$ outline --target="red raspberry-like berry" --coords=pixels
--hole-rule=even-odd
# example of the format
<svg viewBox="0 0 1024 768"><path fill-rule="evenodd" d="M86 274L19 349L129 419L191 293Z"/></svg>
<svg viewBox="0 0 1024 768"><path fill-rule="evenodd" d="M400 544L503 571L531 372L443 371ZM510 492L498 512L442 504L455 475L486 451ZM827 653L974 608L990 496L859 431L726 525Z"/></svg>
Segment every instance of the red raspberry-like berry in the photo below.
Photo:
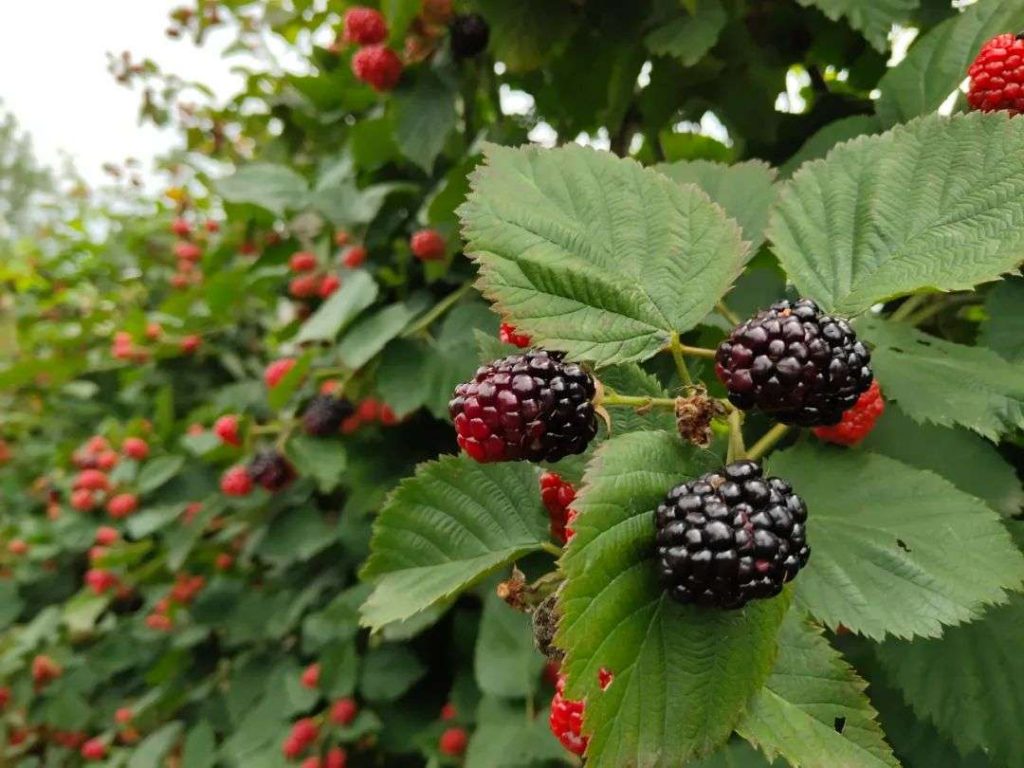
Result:
<svg viewBox="0 0 1024 768"><path fill-rule="evenodd" d="M128 707L121 707L116 710L114 717L116 723L123 725L133 722L134 714L132 709Z"/></svg>
<svg viewBox="0 0 1024 768"><path fill-rule="evenodd" d="M314 274L304 274L292 279L289 284L289 294L294 298L310 298L317 295L320 282L319 277Z"/></svg>
<svg viewBox="0 0 1024 768"><path fill-rule="evenodd" d="M306 748L306 744L290 735L285 740L282 745L282 754L287 759L294 759L299 757Z"/></svg>
<svg viewBox="0 0 1024 768"><path fill-rule="evenodd" d="M6 686L2 686L0 689L0 711L6 708L10 702L11 698L11 692L10 688Z"/></svg>
<svg viewBox="0 0 1024 768"><path fill-rule="evenodd" d="M8 552L13 555L18 556L24 555L29 551L29 547L28 543L21 539L14 539L8 543Z"/></svg>
<svg viewBox="0 0 1024 768"><path fill-rule="evenodd" d="M138 506L138 499L136 495L129 493L123 493L117 495L110 499L107 505L107 510L111 517L118 519L129 516L137 510Z"/></svg>
<svg viewBox="0 0 1024 768"><path fill-rule="evenodd" d="M334 236L334 242L337 247L342 247L348 244L351 238L350 234L343 230L338 230Z"/></svg>
<svg viewBox="0 0 1024 768"><path fill-rule="evenodd" d="M551 731L559 741L566 749L574 754L582 756L586 750L589 739L581 734L585 702L569 700L564 697L565 677L560 675L556 688L556 692L552 700L549 724Z"/></svg>
<svg viewBox="0 0 1024 768"><path fill-rule="evenodd" d="M86 512L90 511L95 507L96 501L92 492L88 489L79 489L74 491L71 496L71 506L76 510L82 512Z"/></svg>
<svg viewBox="0 0 1024 768"><path fill-rule="evenodd" d="M232 555L222 552L223 553L218 553L215 559L215 567L221 571L226 571L230 570L234 563L234 559Z"/></svg>
<svg viewBox="0 0 1024 768"><path fill-rule="evenodd" d="M576 498L575 488L558 474L551 472L544 472L540 478L540 484L542 500L549 514L551 535L554 539L563 543L567 542L566 527L570 505Z"/></svg>
<svg viewBox="0 0 1024 768"><path fill-rule="evenodd" d="M225 443L236 447L241 445L239 433L239 417L234 414L229 414L219 417L215 422L213 428L213 432Z"/></svg>
<svg viewBox="0 0 1024 768"><path fill-rule="evenodd" d="M378 92L391 91L400 81L403 66L401 60L395 52L383 45L369 45L356 52L352 59L352 69L356 77L360 80L367 83Z"/></svg>
<svg viewBox="0 0 1024 768"><path fill-rule="evenodd" d="M265 384L270 388L275 387L292 369L296 365L296 360L292 358L284 358L270 363L265 370L264 375Z"/></svg>
<svg viewBox="0 0 1024 768"><path fill-rule="evenodd" d="M518 333L513 325L506 323L502 323L499 332L499 338L503 343L513 345L522 348L528 348L531 344L531 338L527 335Z"/></svg>
<svg viewBox="0 0 1024 768"><path fill-rule="evenodd" d="M96 462L97 468L104 471L108 471L114 468L119 463L119 457L115 452L107 450L101 453L96 457Z"/></svg>
<svg viewBox="0 0 1024 768"><path fill-rule="evenodd" d="M344 17L344 38L346 42L361 45L371 45L384 42L388 36L387 24L383 15L377 10L365 7L353 7L347 11Z"/></svg>
<svg viewBox="0 0 1024 768"><path fill-rule="evenodd" d="M220 229L220 224L217 220L210 219L205 222L204 226L207 232L211 234L219 233Z"/></svg>
<svg viewBox="0 0 1024 768"><path fill-rule="evenodd" d="M356 414L361 421L368 422L372 422L378 419L380 405L375 398L367 398L359 403Z"/></svg>
<svg viewBox="0 0 1024 768"><path fill-rule="evenodd" d="M188 221L182 218L177 218L172 221L171 228L172 233L179 237L188 237L191 233L191 226Z"/></svg>
<svg viewBox="0 0 1024 768"><path fill-rule="evenodd" d="M100 490L104 491L109 489L109 480L106 474L98 470L92 469L87 469L79 472L73 483L73 489Z"/></svg>
<svg viewBox="0 0 1024 768"><path fill-rule="evenodd" d="M362 265L365 261L367 256L367 252L365 247L359 245L355 245L347 249L342 256L342 262L344 266L350 269L355 269Z"/></svg>
<svg viewBox="0 0 1024 768"><path fill-rule="evenodd" d="M45 655L38 655L33 658L31 669L33 680L38 688L60 677L63 671L61 667L51 658Z"/></svg>
<svg viewBox="0 0 1024 768"><path fill-rule="evenodd" d="M180 342L180 349L185 354L191 354L198 350L202 341L200 336L194 334L183 337Z"/></svg>
<svg viewBox="0 0 1024 768"><path fill-rule="evenodd" d="M823 441L848 446L855 445L864 439L872 430L885 408L885 403L878 381L874 380L868 390L861 395L855 405L844 413L838 425L827 427L820 427L813 429L814 434Z"/></svg>
<svg viewBox="0 0 1024 768"><path fill-rule="evenodd" d="M252 491L253 483L251 478L246 468L242 466L236 466L228 469L221 477L220 486L223 493L230 496L246 496Z"/></svg>
<svg viewBox="0 0 1024 768"><path fill-rule="evenodd" d="M193 263L199 261L202 256L202 251L199 245L189 242L179 242L175 244L174 251L175 257L182 261Z"/></svg>
<svg viewBox="0 0 1024 768"><path fill-rule="evenodd" d="M303 686L309 689L316 689L319 685L321 670L320 664L313 663L306 668L303 672L300 679Z"/></svg>
<svg viewBox="0 0 1024 768"><path fill-rule="evenodd" d="M468 736L465 729L456 727L445 730L440 737L438 746L440 753L451 756L459 756L464 753L468 742Z"/></svg>
<svg viewBox="0 0 1024 768"><path fill-rule="evenodd" d="M155 631L168 632L173 629L173 620L167 615L160 613L151 613L145 617L145 623L147 627Z"/></svg>
<svg viewBox="0 0 1024 768"><path fill-rule="evenodd" d="M305 745L315 742L319 735L319 728L315 720L308 718L303 718L294 723L291 730L290 737Z"/></svg>
<svg viewBox="0 0 1024 768"><path fill-rule="evenodd" d="M135 460L140 461L145 460L149 454L149 447L147 442L141 438L133 437L129 437L122 443L122 451L124 455Z"/></svg>
<svg viewBox="0 0 1024 768"><path fill-rule="evenodd" d="M441 720L446 721L454 720L457 716L457 710L454 704L448 701L442 708L440 714Z"/></svg>
<svg viewBox="0 0 1024 768"><path fill-rule="evenodd" d="M322 763L319 757L314 756L304 759L300 765L300 768L323 768Z"/></svg>
<svg viewBox="0 0 1024 768"><path fill-rule="evenodd" d="M414 256L421 261L434 261L441 260L445 257L446 246L444 238L434 229L423 229L414 233L410 239L410 248Z"/></svg>
<svg viewBox="0 0 1024 768"><path fill-rule="evenodd" d="M118 580L116 576L109 571L101 569L88 569L84 576L84 580L87 586L97 595L102 595L117 586Z"/></svg>
<svg viewBox="0 0 1024 768"><path fill-rule="evenodd" d="M296 272L307 272L315 269L317 265L317 259L314 253L307 251L300 251L293 254L290 259L289 264L291 271Z"/></svg>
<svg viewBox="0 0 1024 768"><path fill-rule="evenodd" d="M1003 110L1016 114L1024 112L1024 48L1024 40L1021 36L1008 33L996 36L984 44L968 70L970 81L967 99L973 109L989 112Z"/></svg>
<svg viewBox="0 0 1024 768"><path fill-rule="evenodd" d="M97 737L86 741L81 747L80 753L83 758L88 761L99 761L105 758L107 751L107 746L104 741Z"/></svg>
<svg viewBox="0 0 1024 768"><path fill-rule="evenodd" d="M341 280L335 275L326 275L320 280L317 292L320 298L325 299L332 295L341 286Z"/></svg>
<svg viewBox="0 0 1024 768"><path fill-rule="evenodd" d="M344 698L334 702L331 708L329 718L331 723L342 726L348 725L354 720L358 713L358 707L353 698Z"/></svg>
<svg viewBox="0 0 1024 768"><path fill-rule="evenodd" d="M109 546L115 543L119 540L120 536L119 532L115 528L108 526L102 526L97 529L95 537L95 544L102 546Z"/></svg>
<svg viewBox="0 0 1024 768"><path fill-rule="evenodd" d="M163 336L163 328L157 323L148 323L145 330L146 337L151 341L157 341Z"/></svg>
<svg viewBox="0 0 1024 768"><path fill-rule="evenodd" d="M347 762L347 753L342 747L334 747L327 752L324 764L324 768L346 768Z"/></svg>

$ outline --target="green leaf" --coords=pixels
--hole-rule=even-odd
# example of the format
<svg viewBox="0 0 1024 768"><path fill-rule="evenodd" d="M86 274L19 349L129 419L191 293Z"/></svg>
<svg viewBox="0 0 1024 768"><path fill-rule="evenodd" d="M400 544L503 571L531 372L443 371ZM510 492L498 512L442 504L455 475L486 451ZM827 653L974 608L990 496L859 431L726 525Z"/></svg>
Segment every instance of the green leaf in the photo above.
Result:
<svg viewBox="0 0 1024 768"><path fill-rule="evenodd" d="M1019 362L1024 360L1024 278L1015 278L1005 280L993 288L986 298L985 308L988 316L981 328L981 343L995 351L1008 360Z"/></svg>
<svg viewBox="0 0 1024 768"><path fill-rule="evenodd" d="M986 348L961 345L921 333L909 325L872 319L858 324L858 331L874 345L872 365L886 397L897 402L905 413L916 421L948 426L963 425L993 440L1015 427L1024 427L1024 362L1010 363Z"/></svg>
<svg viewBox="0 0 1024 768"><path fill-rule="evenodd" d="M555 739L548 724L549 712L543 712L533 719L523 719L521 705L484 697L477 711L477 726L472 733L466 754L465 768L537 768L542 765L548 767L555 761L562 763L568 758L568 754Z"/></svg>
<svg viewBox="0 0 1024 768"><path fill-rule="evenodd" d="M491 32L489 48L495 59L504 63L510 72L525 72L540 67L561 48L579 22L572 3L566 0L475 0L475 8L488 21Z"/></svg>
<svg viewBox="0 0 1024 768"><path fill-rule="evenodd" d="M159 488L173 477L178 474L184 464L184 457L177 455L157 457L149 461L144 465L139 473L136 483L137 490L142 494L149 493Z"/></svg>
<svg viewBox="0 0 1024 768"><path fill-rule="evenodd" d="M347 455L345 447L340 441L322 438L315 438L303 435L298 435L291 438L286 445L287 454L292 460L301 474L311 476L316 482L321 491L328 493L340 484L347 466Z"/></svg>
<svg viewBox="0 0 1024 768"><path fill-rule="evenodd" d="M737 729L738 733L756 746L772 760L780 754L794 768L873 768L898 767L899 763L886 743L875 712L864 693L867 685L828 643L819 629L811 625L798 610L789 611L779 637L779 655L771 675L763 687L753 698L746 716Z"/></svg>
<svg viewBox="0 0 1024 768"><path fill-rule="evenodd" d="M682 9L678 14L649 33L643 40L647 48L652 54L676 57L684 66L692 66L701 60L716 43L727 20L727 12L719 0L702 0L697 5L695 13L691 14Z"/></svg>
<svg viewBox="0 0 1024 768"><path fill-rule="evenodd" d="M337 350L340 361L348 368L354 370L361 368L379 353L385 345L401 332L411 319L412 313L406 304L399 303L390 305L353 325L346 334Z"/></svg>
<svg viewBox="0 0 1024 768"><path fill-rule="evenodd" d="M382 510L374 526L372 553L362 572L363 578L379 578L373 592L361 609L363 624L375 628L410 617L424 609L448 600L510 562L540 547L548 538L548 520L540 502L536 470L525 464L479 464L464 456L447 456L419 467L415 476L403 481Z"/></svg>
<svg viewBox="0 0 1024 768"><path fill-rule="evenodd" d="M303 325L296 339L297 343L316 341L331 341L366 308L372 305L378 294L378 285L368 273L362 270L356 270L347 275L341 287L326 300L319 308Z"/></svg>
<svg viewBox="0 0 1024 768"><path fill-rule="evenodd" d="M5 629L16 620L24 607L24 602L19 595L17 585L12 581L6 580L0 582L0 629Z"/></svg>
<svg viewBox="0 0 1024 768"><path fill-rule="evenodd" d="M291 510L274 518L267 531L267 535L261 542L257 551L260 556L278 563L287 563L307 560L331 544L334 539L334 527L327 524L319 511L314 508L305 507Z"/></svg>
<svg viewBox="0 0 1024 768"><path fill-rule="evenodd" d="M871 45L879 51L886 52L889 48L888 36L894 24L907 22L918 5L920 0L871 0L867 2L860 0L797 0L802 5L816 7L832 20L845 18L851 27L861 32Z"/></svg>
<svg viewBox="0 0 1024 768"><path fill-rule="evenodd" d="M325 694L330 697L336 697L349 696L355 692L359 671L359 658L354 639L334 643L321 653L322 664L321 687Z"/></svg>
<svg viewBox="0 0 1024 768"><path fill-rule="evenodd" d="M1024 672L1024 660L1019 651L1024 641L1024 598L1018 595L1007 605L992 610L981 620L965 626L948 629L941 639L913 643L889 642L879 648L878 654L889 680L897 686L919 717L929 720L966 755L975 748L988 754L996 765L1016 765L1024 751L1024 730L1020 729L1019 714L1024 708L1024 689L1018 684Z"/></svg>
<svg viewBox="0 0 1024 768"><path fill-rule="evenodd" d="M1020 265L1024 251L1024 231L1014 223L1024 215L1024 124L1003 114L974 113L946 118L931 115L877 136L863 137L835 148L826 159L805 164L783 188L768 231L777 255L801 294L818 300L828 310L848 314L863 312L879 301L921 289L964 290L994 279Z"/></svg>
<svg viewBox="0 0 1024 768"><path fill-rule="evenodd" d="M1013 467L1004 460L995 446L983 438L968 431L914 422L893 403L889 403L884 413L862 444L864 448L919 468L933 471L947 479L963 491L983 499L997 511L1006 516L1017 515L1024 505L1024 491Z"/></svg>
<svg viewBox="0 0 1024 768"><path fill-rule="evenodd" d="M62 613L62 618L72 636L92 632L98 620L110 603L110 599L104 596L100 596L87 591L81 591L64 603Z"/></svg>
<svg viewBox="0 0 1024 768"><path fill-rule="evenodd" d="M734 739L709 757L686 764L688 768L773 768L785 768L784 761L778 761L771 763L764 758L762 754L745 742L739 739Z"/></svg>
<svg viewBox="0 0 1024 768"><path fill-rule="evenodd" d="M313 362L314 350L308 350L301 357L297 358L295 364L278 382L274 387L270 388L267 394L267 402L271 409L276 410L281 409L302 384Z"/></svg>
<svg viewBox="0 0 1024 768"><path fill-rule="evenodd" d="M981 0L955 16L942 22L913 43L904 60L885 74L878 84L880 95L876 103L877 112L884 124L891 125L934 112L965 79L967 70L983 43L994 35L1024 27L1024 4L1016 0Z"/></svg>
<svg viewBox="0 0 1024 768"><path fill-rule="evenodd" d="M308 185L305 179L289 167L283 165L267 163L253 163L239 168L234 174L217 182L216 187L220 195L228 202L250 204L262 207L279 216L283 216L289 210L300 210L306 206Z"/></svg>
<svg viewBox="0 0 1024 768"><path fill-rule="evenodd" d="M391 41L399 41L403 40L410 25L420 11L422 4L422 0L381 0L381 10L385 17L389 31Z"/></svg>
<svg viewBox="0 0 1024 768"><path fill-rule="evenodd" d="M216 748L215 735L213 729L207 721L203 720L190 729L185 741L182 759L182 768L213 768L216 762Z"/></svg>
<svg viewBox="0 0 1024 768"><path fill-rule="evenodd" d="M455 103L457 93L454 87L431 70L423 68L412 85L403 87L396 91L392 102L394 108L395 138L398 146L404 156L417 164L428 173L432 171L435 160L444 148L447 137L455 126L457 118Z"/></svg>
<svg viewBox="0 0 1024 768"><path fill-rule="evenodd" d="M751 252L756 252L763 242L771 208L775 198L774 182L777 172L767 164L760 161L751 161L730 165L701 160L658 165L655 169L680 183L693 183L699 187L732 218L741 226L744 239L751 243Z"/></svg>
<svg viewBox="0 0 1024 768"><path fill-rule="evenodd" d="M365 698L371 701L390 702L400 698L427 673L427 669L419 659L406 645L386 645L368 652L363 660L360 678L360 691Z"/></svg>
<svg viewBox="0 0 1024 768"><path fill-rule="evenodd" d="M587 760L590 768L632 765L660 768L679 765L724 743L742 715L746 702L767 678L776 654L776 634L788 606L788 596L753 603L739 611L714 611L678 605L664 594L652 556L654 533L653 510L671 488L716 466L719 460L665 432L637 432L613 438L600 447L587 470L581 495L573 505L578 512L575 535L560 562L566 578L560 602L563 613L557 643L568 652L563 668L569 675L568 696L587 699L584 729L591 737ZM597 679L601 667L613 672L614 681L602 692Z"/></svg>
<svg viewBox="0 0 1024 768"><path fill-rule="evenodd" d="M474 667L477 683L482 693L505 698L525 698L532 695L536 689L544 659L534 647L531 621L528 615L514 610L493 593L485 601L476 645Z"/></svg>
<svg viewBox="0 0 1024 768"><path fill-rule="evenodd" d="M837 145L860 136L879 133L883 128L875 115L852 115L829 123L807 139L801 147L780 169L780 176L789 177L806 162L822 158Z"/></svg>
<svg viewBox="0 0 1024 768"><path fill-rule="evenodd" d="M422 343L407 339L399 339L386 346L382 353L377 371L377 385L380 396L393 410L397 417L401 418L423 406L428 400L432 391L431 380L432 357L427 346Z"/></svg>
<svg viewBox="0 0 1024 768"><path fill-rule="evenodd" d="M834 630L840 625L872 638L940 635L943 626L976 619L986 605L1005 602L1007 590L1016 588L1024 577L1024 561L995 512L977 498L967 495L933 472L916 469L880 455L825 446L804 444L771 456L766 464L771 474L785 478L804 499L809 511L807 536L811 549L811 559L796 581L796 601Z"/></svg>
<svg viewBox="0 0 1024 768"><path fill-rule="evenodd" d="M357 187L354 180L346 178L340 179L327 177L316 186L309 196L309 203L323 214L334 225L341 228L352 228L368 224L376 217L388 197L394 193L416 190L414 185L402 183L388 183L376 184L361 188Z"/></svg>
<svg viewBox="0 0 1024 768"><path fill-rule="evenodd" d="M166 724L145 738L132 752L127 764L127 768L159 768L164 758L177 742L183 730L183 724L177 720Z"/></svg>
<svg viewBox="0 0 1024 768"><path fill-rule="evenodd" d="M572 356L607 364L648 358L664 346L672 331L683 332L695 326L714 306L742 270L748 251L738 227L695 186L677 184L663 175L627 159L576 146L547 151L536 147L513 149L488 146L485 163L474 171L471 194L460 210L468 252L480 265L480 286L501 314L540 344L567 351Z"/></svg>

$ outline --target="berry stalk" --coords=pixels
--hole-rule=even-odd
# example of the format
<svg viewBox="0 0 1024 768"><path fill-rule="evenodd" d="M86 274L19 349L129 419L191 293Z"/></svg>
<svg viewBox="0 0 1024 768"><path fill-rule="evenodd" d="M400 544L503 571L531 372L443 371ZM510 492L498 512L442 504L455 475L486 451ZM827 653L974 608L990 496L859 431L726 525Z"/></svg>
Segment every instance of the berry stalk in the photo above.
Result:
<svg viewBox="0 0 1024 768"><path fill-rule="evenodd" d="M789 425L779 423L775 425L758 440L750 449L747 453L747 457L752 460L759 460L779 442L788 432L790 428Z"/></svg>

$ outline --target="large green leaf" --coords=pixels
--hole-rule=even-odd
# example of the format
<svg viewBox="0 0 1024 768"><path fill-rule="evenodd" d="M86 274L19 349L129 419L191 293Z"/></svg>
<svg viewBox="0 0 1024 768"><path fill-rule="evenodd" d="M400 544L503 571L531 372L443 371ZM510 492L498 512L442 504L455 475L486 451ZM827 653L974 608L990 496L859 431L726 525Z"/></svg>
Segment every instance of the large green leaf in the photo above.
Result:
<svg viewBox="0 0 1024 768"><path fill-rule="evenodd" d="M779 655L772 673L763 687L752 699L748 713L736 730L772 758L781 754L793 768L880 768L899 766L885 740L875 712L864 693L867 685L828 643L819 629L808 623L801 612L792 610L784 623L779 639Z"/></svg>
<svg viewBox="0 0 1024 768"><path fill-rule="evenodd" d="M393 103L396 142L403 155L430 173L437 157L443 149L448 135L455 126L457 117L455 101L457 92L454 86L430 70L426 69L418 75L413 84L401 88L395 92Z"/></svg>
<svg viewBox="0 0 1024 768"><path fill-rule="evenodd" d="M722 30L725 26L728 16L720 0L703 0L697 4L696 11L692 14L684 9L680 3L678 13L647 34L644 40L647 50L656 55L673 56L685 66L692 66L701 60L716 43Z"/></svg>
<svg viewBox="0 0 1024 768"><path fill-rule="evenodd" d="M229 202L257 205L279 215L284 215L286 211L302 209L306 205L308 185L304 178L287 166L268 163L253 163L240 168L233 175L220 180L217 184L217 190L224 199Z"/></svg>
<svg viewBox="0 0 1024 768"><path fill-rule="evenodd" d="M339 359L347 367L353 370L361 368L380 352L389 341L399 334L411 318L412 312L406 304L396 303L388 306L352 326L337 349Z"/></svg>
<svg viewBox="0 0 1024 768"><path fill-rule="evenodd" d="M976 619L986 605L1006 601L1006 590L1018 588L1024 576L1024 561L996 513L982 501L964 493L942 477L880 455L806 443L769 457L769 473L785 478L804 499L809 509L808 538L811 549L810 561L796 581L797 602L830 627L842 626L877 640L884 637L938 636L943 626Z"/></svg>
<svg viewBox="0 0 1024 768"><path fill-rule="evenodd" d="M127 763L127 768L158 768L166 754L172 749L182 733L183 725L181 721L175 721L166 724L148 736L132 750L131 756Z"/></svg>
<svg viewBox="0 0 1024 768"><path fill-rule="evenodd" d="M916 423L900 410L896 404L889 402L884 413L862 445L866 449L896 459L912 466L933 471L949 480L961 490L985 500L1001 514L1009 516L1018 514L1024 504L1024 491L1014 469L1000 454L994 445L983 438L966 430Z"/></svg>
<svg viewBox="0 0 1024 768"><path fill-rule="evenodd" d="M906 22L919 4L919 0L841 0L798 0L802 6L814 6L834 21L844 17L852 27L861 32L874 48L883 52L889 49L888 36L894 24Z"/></svg>
<svg viewBox="0 0 1024 768"><path fill-rule="evenodd" d="M669 768L711 751L726 741L740 718L746 702L767 678L776 654L776 635L788 603L787 597L755 602L738 611L717 611L677 605L661 589L652 555L654 533L653 510L673 486L712 468L718 460L664 432L636 432L611 439L598 450L586 473L583 492L574 504L579 513L575 523L576 533L561 563L566 579L561 598L562 617L557 644L568 651L564 667L569 673L568 695L587 699L584 730L591 735L587 766ZM615 676L607 690L600 690L598 673L604 667Z"/></svg>
<svg viewBox="0 0 1024 768"><path fill-rule="evenodd" d="M879 301L924 288L944 290L969 289L1017 267L1024 259L1024 230L1015 223L1024 216L1024 123L1002 114L975 113L947 118L931 115L878 136L864 137L837 147L824 160L807 163L784 185L768 231L782 264L801 293L817 300L830 310L848 314L860 313Z"/></svg>
<svg viewBox="0 0 1024 768"><path fill-rule="evenodd" d="M524 718L521 704L485 696L481 701L476 714L476 726L470 740L465 759L465 768L550 768L553 760L562 765L569 760L570 756L555 739L548 724L548 712L541 712L534 718Z"/></svg>
<svg viewBox="0 0 1024 768"><path fill-rule="evenodd" d="M290 439L286 445L286 451L301 474L312 477L322 492L330 492L340 484L347 465L347 453L344 445L340 441L313 437L305 435L296 435Z"/></svg>
<svg viewBox="0 0 1024 768"><path fill-rule="evenodd" d="M375 628L409 617L432 606L447 601L501 567L540 547L548 539L547 516L540 503L536 470L527 464L479 464L464 456L447 456L419 467L414 477L404 480L381 511L374 528L372 552L362 572L363 578L378 579L361 612L363 624Z"/></svg>
<svg viewBox="0 0 1024 768"><path fill-rule="evenodd" d="M604 364L648 358L664 346L672 331L686 331L698 323L714 306L740 273L749 251L737 226L695 186L678 184L663 175L627 159L576 146L547 151L536 147L513 149L488 146L485 163L473 173L473 191L460 210L468 252L480 265L480 286L502 314L538 343Z"/></svg>
<svg viewBox="0 0 1024 768"><path fill-rule="evenodd" d="M877 113L887 126L935 111L964 80L968 68L983 43L996 34L1020 29L1024 22L1024 3L1020 0L981 0L955 17L945 20L914 43L903 61L885 74L879 83L880 95L877 102Z"/></svg>
<svg viewBox="0 0 1024 768"><path fill-rule="evenodd" d="M751 250L756 251L764 240L764 236L775 195L774 181L777 172L765 163L758 161L749 161L732 165L727 165L704 160L657 165L656 169L679 183L695 183L716 203L724 208L727 214L740 224L744 239L751 243Z"/></svg>
<svg viewBox="0 0 1024 768"><path fill-rule="evenodd" d="M474 656L474 671L478 686L484 694L507 698L524 698L534 695L545 659L534 648L531 621L526 614L512 609L493 593L485 600Z"/></svg>
<svg viewBox="0 0 1024 768"><path fill-rule="evenodd" d="M901 691L918 716L929 720L965 754L977 748L988 754L996 765L1016 766L1024 750L1024 730L1020 726L1020 713L1024 708L1024 688L1019 684L1024 672L1024 657L1020 652L1024 639L1024 598L1016 595L1008 605L991 610L982 620L965 626L948 629L941 639L913 643L888 642L877 651L888 677Z"/></svg>
<svg viewBox="0 0 1024 768"><path fill-rule="evenodd" d="M902 410L918 422L928 422L945 426L962 425L992 439L1016 427L1024 427L1024 362L1009 362L987 348L957 344L922 333L908 325L872 319L858 324L858 329L873 345L873 367L887 398L897 401Z"/></svg>
<svg viewBox="0 0 1024 768"><path fill-rule="evenodd" d="M987 297L985 305L988 316L981 328L981 342L1007 359L1014 361L1024 361L1024 278L1018 277L1006 280L994 287Z"/></svg>
<svg viewBox="0 0 1024 768"><path fill-rule="evenodd" d="M780 174L784 177L790 177L803 163L825 157L836 145L865 134L869 135L880 132L882 128L879 119L873 115L853 115L829 123L808 138L800 148L780 169Z"/></svg>
<svg viewBox="0 0 1024 768"><path fill-rule="evenodd" d="M340 289L334 292L303 325L296 339L297 342L322 341L331 341L366 308L373 304L379 289L373 278L366 271L358 270L347 275Z"/></svg>

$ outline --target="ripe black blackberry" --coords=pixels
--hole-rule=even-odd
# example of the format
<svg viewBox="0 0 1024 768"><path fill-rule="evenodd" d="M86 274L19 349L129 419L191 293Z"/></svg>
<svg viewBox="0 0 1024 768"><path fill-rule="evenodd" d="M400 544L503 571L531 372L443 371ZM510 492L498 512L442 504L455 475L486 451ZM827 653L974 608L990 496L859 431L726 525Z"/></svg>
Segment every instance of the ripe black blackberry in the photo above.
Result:
<svg viewBox="0 0 1024 768"><path fill-rule="evenodd" d="M269 492L276 492L281 490L295 478L296 474L294 467L285 457L276 450L271 448L258 451L248 465L247 470L250 477Z"/></svg>
<svg viewBox="0 0 1024 768"><path fill-rule="evenodd" d="M479 14L472 13L457 15L450 24L451 46L452 52L456 58L471 58L476 56L486 49L489 39L489 26L486 20Z"/></svg>
<svg viewBox="0 0 1024 768"><path fill-rule="evenodd" d="M846 321L822 313L812 300L802 299L795 302L780 301L738 326L718 347L715 368L717 376L727 386L729 399L736 407L746 410L756 407L786 424L810 427L833 425L839 422L844 411L852 407L873 380L869 353Z"/></svg>
<svg viewBox="0 0 1024 768"><path fill-rule="evenodd" d="M460 445L471 457L480 462L521 460L554 462L566 456L583 452L598 430L594 406L595 386L594 379L578 365L563 362L563 353L536 349L494 361L478 369L474 379L458 386L449 405Z"/></svg>
<svg viewBox="0 0 1024 768"><path fill-rule="evenodd" d="M670 491L655 513L657 555L660 578L668 594L680 603L733 609L741 607L750 600L776 596L807 562L810 551L805 539L806 505L787 482L775 477L763 478L760 464L745 459L677 486Z"/></svg>
<svg viewBox="0 0 1024 768"><path fill-rule="evenodd" d="M309 435L320 437L336 434L344 420L355 413L355 409L351 402L346 399L329 394L321 394L313 397L307 405L302 415L302 423L304 431Z"/></svg>

